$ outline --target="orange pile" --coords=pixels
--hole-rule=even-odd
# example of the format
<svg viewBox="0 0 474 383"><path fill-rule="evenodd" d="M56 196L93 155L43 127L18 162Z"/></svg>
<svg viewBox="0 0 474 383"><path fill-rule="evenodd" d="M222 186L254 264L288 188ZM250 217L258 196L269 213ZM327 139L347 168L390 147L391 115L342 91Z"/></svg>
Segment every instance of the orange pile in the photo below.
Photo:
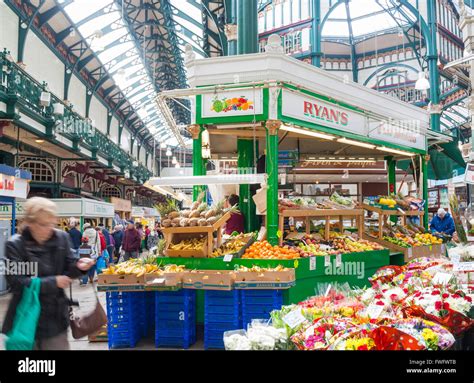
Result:
<svg viewBox="0 0 474 383"><path fill-rule="evenodd" d="M254 243L247 249L242 258L247 259L273 259L286 260L300 258L300 254L296 251L292 249L287 247L273 246L266 241L260 241Z"/></svg>

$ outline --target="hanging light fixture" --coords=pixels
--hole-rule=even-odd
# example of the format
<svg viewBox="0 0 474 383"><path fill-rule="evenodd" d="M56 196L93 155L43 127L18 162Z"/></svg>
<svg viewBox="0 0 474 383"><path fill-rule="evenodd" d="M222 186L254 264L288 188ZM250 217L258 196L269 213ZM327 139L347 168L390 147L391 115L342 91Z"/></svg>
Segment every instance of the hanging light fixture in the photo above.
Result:
<svg viewBox="0 0 474 383"><path fill-rule="evenodd" d="M181 167L179 162L176 162L175 167L175 168L179 169Z"/></svg>
<svg viewBox="0 0 474 383"><path fill-rule="evenodd" d="M167 148L167 146L163 141L160 145L160 148L163 149Z"/></svg>
<svg viewBox="0 0 474 383"><path fill-rule="evenodd" d="M165 153L167 157L173 156L172 155L172 153L169 147L168 146L166 153Z"/></svg>
<svg viewBox="0 0 474 383"><path fill-rule="evenodd" d="M103 32L102 30L98 30L96 31L95 31L92 37L90 44L91 49L96 53L103 51L105 47L103 39Z"/></svg>
<svg viewBox="0 0 474 383"><path fill-rule="evenodd" d="M178 163L176 156L173 156L172 160L172 164L175 165Z"/></svg>
<svg viewBox="0 0 474 383"><path fill-rule="evenodd" d="M422 91L430 89L430 84L427 78L426 77L425 72L419 72L418 75L418 80L416 81L415 88L417 90L422 90Z"/></svg>

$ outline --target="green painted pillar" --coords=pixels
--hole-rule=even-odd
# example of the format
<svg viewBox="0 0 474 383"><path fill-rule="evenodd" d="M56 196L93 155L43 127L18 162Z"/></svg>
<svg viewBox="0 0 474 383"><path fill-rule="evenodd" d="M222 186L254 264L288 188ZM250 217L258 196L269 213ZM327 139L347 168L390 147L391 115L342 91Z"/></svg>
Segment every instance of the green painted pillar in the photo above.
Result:
<svg viewBox="0 0 474 383"><path fill-rule="evenodd" d="M386 156L385 159L387 163L388 179L388 194L396 194L397 190L396 189L396 160L391 156Z"/></svg>
<svg viewBox="0 0 474 383"><path fill-rule="evenodd" d="M420 158L421 162L422 180L421 179L422 185L422 197L425 202L424 208L423 225L427 230L429 222L428 217L428 161L427 156L421 154Z"/></svg>
<svg viewBox="0 0 474 383"><path fill-rule="evenodd" d="M250 185L246 184L241 184L239 187L239 193L240 203L239 210L243 213L245 220L245 231L248 232L258 230L258 220L256 214L256 207L252 197ZM255 143L255 153L254 150L254 141L251 139L237 139L238 159L238 168L240 174L252 174L254 171L255 159L258 152L258 142Z"/></svg>
<svg viewBox="0 0 474 383"><path fill-rule="evenodd" d="M189 130L192 136L193 140L193 155L192 159L193 169L193 176L198 176L206 174L206 170L205 163L202 157L202 128L199 124L190 125ZM203 189L203 185L195 185L193 188L193 201L196 201L199 195Z"/></svg>
<svg viewBox="0 0 474 383"><path fill-rule="evenodd" d="M266 156L267 188L267 214L266 218L267 232L267 240L273 245L278 244L279 240L277 235L279 218L278 215L278 132L281 122L277 120L269 120L266 124Z"/></svg>
<svg viewBox="0 0 474 383"><path fill-rule="evenodd" d="M226 14L226 20L225 31L227 39L227 52L229 56L238 54L237 41L238 37L237 22L238 0L225 0Z"/></svg>
<svg viewBox="0 0 474 383"><path fill-rule="evenodd" d="M320 28L321 20L321 0L312 0L312 29L311 31L312 65L317 67L321 67L321 59L322 55L321 46L321 32Z"/></svg>
<svg viewBox="0 0 474 383"><path fill-rule="evenodd" d="M237 54L249 54L258 52L258 21L257 0L238 0L237 9L237 21L238 29Z"/></svg>
<svg viewBox="0 0 474 383"><path fill-rule="evenodd" d="M436 0L427 0L427 16L430 33L429 43L427 49L428 53L427 58L428 62L430 89L430 100L432 104L432 110L430 122L431 129L440 132L440 126L441 108L439 107L440 97L440 82L438 64L437 39L437 29L436 6Z"/></svg>

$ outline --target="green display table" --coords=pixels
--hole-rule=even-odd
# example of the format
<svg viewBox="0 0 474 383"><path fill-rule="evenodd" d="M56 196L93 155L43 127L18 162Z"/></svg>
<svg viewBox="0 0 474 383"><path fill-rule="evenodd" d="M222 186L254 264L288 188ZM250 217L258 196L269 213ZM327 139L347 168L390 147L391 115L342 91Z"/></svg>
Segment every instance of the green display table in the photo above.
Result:
<svg viewBox="0 0 474 383"><path fill-rule="evenodd" d="M390 264L390 254L388 250L381 250L361 253L342 254L341 259L341 266L337 265L336 256L328 256L329 266L325 266L326 257L303 258L295 260L278 260L234 259L230 262L224 262L222 258L158 258L158 263L162 265L169 264L183 265L190 269L209 270L233 270L236 266L241 265L248 267L254 266L267 267L275 267L279 265L295 268L296 276L296 285L284 291L284 304L297 303L315 294L315 287L320 283L329 283L333 282L348 283L352 287L363 287L369 285L368 278L374 274L377 269ZM204 315L203 311L204 299L203 290L197 290L197 322L202 324Z"/></svg>

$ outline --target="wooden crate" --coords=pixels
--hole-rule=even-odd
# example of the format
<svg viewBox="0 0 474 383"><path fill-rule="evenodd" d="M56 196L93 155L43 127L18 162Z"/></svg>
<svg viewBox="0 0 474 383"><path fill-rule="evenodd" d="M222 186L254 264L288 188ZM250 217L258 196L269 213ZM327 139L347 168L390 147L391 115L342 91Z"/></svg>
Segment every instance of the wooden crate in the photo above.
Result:
<svg viewBox="0 0 474 383"><path fill-rule="evenodd" d="M194 234L180 233L171 233L167 242L164 254L169 257L197 258L203 258L209 256L209 245L207 239L204 243L202 248L198 250L174 250L170 249L172 244L176 244L184 240L192 239L197 238L199 239L206 238L206 234L198 233Z"/></svg>
<svg viewBox="0 0 474 383"><path fill-rule="evenodd" d="M226 270L196 270L192 271L188 271L183 273L183 288L192 289L215 290L231 290L233 287L236 275L235 276L235 272Z"/></svg>
<svg viewBox="0 0 474 383"><path fill-rule="evenodd" d="M420 257L426 257L437 258L445 256L445 245L442 244L438 244L426 246L416 246L407 248L403 247L397 245L382 239L377 238L364 234L364 239L366 239L380 244L390 250L395 252L399 252L404 254L404 261L407 262Z"/></svg>
<svg viewBox="0 0 474 383"><path fill-rule="evenodd" d="M99 274L98 279L98 284L101 285L143 285L145 281L145 277L143 276L138 277L132 274L122 275L113 275Z"/></svg>

